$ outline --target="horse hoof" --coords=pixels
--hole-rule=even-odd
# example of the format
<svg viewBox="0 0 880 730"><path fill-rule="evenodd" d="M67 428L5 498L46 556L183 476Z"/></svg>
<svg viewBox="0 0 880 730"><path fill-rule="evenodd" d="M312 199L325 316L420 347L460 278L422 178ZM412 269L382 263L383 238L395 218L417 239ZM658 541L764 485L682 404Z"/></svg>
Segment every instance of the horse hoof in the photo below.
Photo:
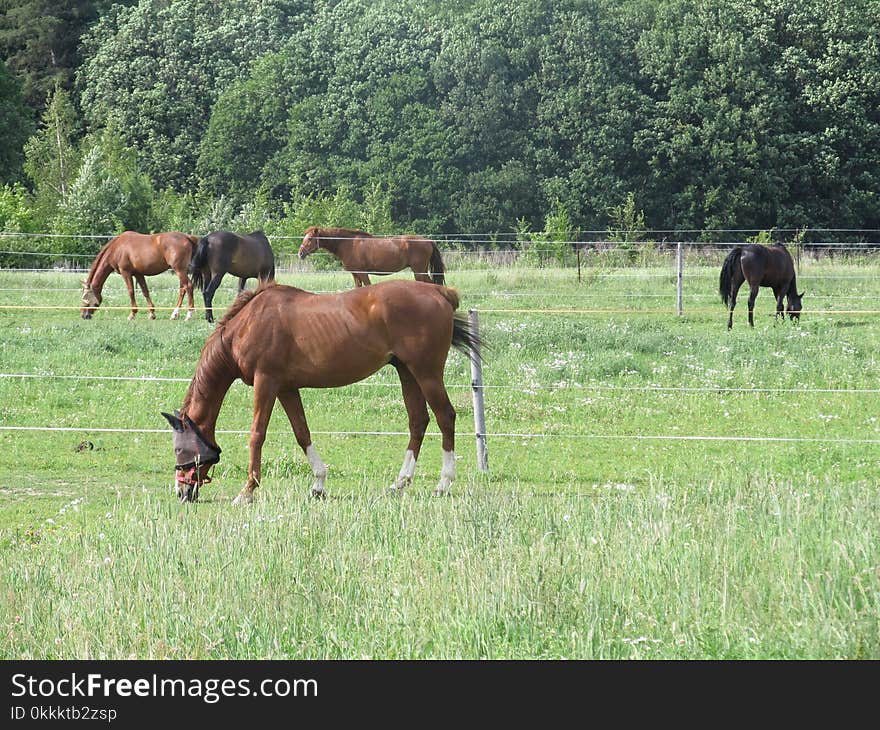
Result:
<svg viewBox="0 0 880 730"><path fill-rule="evenodd" d="M191 310L189 310L186 315L185 320L187 321L191 320L193 315L193 311Z"/></svg>
<svg viewBox="0 0 880 730"><path fill-rule="evenodd" d="M154 320L156 319L156 317L155 313L151 312L149 316L149 319Z"/></svg>
<svg viewBox="0 0 880 730"><path fill-rule="evenodd" d="M179 310L175 309L172 313L170 317L171 320L177 320L179 317Z"/></svg>
<svg viewBox="0 0 880 730"><path fill-rule="evenodd" d="M131 321L135 319L135 314L133 313L128 316L128 320Z"/></svg>
<svg viewBox="0 0 880 730"><path fill-rule="evenodd" d="M402 479L400 478L396 479L394 483L389 487L389 491L394 492L392 493L402 494L407 487L411 485L412 479L408 477Z"/></svg>
<svg viewBox="0 0 880 730"><path fill-rule="evenodd" d="M312 487L310 491L310 496L315 499L321 500L326 499L326 491L322 488L318 488Z"/></svg>
<svg viewBox="0 0 880 730"><path fill-rule="evenodd" d="M438 487L433 491L433 497L444 497L451 496L451 492L449 488Z"/></svg>
<svg viewBox="0 0 880 730"><path fill-rule="evenodd" d="M233 501L232 504L234 506L242 506L247 505L253 503L254 499L252 494L239 493Z"/></svg>

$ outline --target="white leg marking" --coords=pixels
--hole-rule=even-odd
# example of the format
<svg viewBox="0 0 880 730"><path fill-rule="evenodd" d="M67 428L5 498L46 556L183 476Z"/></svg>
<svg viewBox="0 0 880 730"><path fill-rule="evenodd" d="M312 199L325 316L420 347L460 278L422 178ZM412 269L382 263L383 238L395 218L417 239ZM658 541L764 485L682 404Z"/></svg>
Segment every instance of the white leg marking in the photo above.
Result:
<svg viewBox="0 0 880 730"><path fill-rule="evenodd" d="M444 495L448 493L455 478L456 469L455 464L455 458L454 451L449 451L443 450L442 457L442 463L440 481L435 491L435 495Z"/></svg>
<svg viewBox="0 0 880 730"><path fill-rule="evenodd" d="M402 492L407 487L411 484L415 469L416 463L416 459L413 451L409 448L405 453L404 461L399 474L394 484L389 488L394 491Z"/></svg>
<svg viewBox="0 0 880 730"><path fill-rule="evenodd" d="M192 318L194 310L190 309L187 312L185 319L185 320L189 320Z"/></svg>
<svg viewBox="0 0 880 730"><path fill-rule="evenodd" d="M252 493L246 493L244 490L238 494L231 504L234 506L242 506L253 503L254 498Z"/></svg>
<svg viewBox="0 0 880 730"><path fill-rule="evenodd" d="M175 308L172 313L170 319L174 320L178 319L179 315L179 308Z"/></svg>
<svg viewBox="0 0 880 730"><path fill-rule="evenodd" d="M311 494L316 497L325 495L324 485L327 472L327 467L320 457L313 444L310 444L306 450L306 454L313 472L315 480L311 488Z"/></svg>

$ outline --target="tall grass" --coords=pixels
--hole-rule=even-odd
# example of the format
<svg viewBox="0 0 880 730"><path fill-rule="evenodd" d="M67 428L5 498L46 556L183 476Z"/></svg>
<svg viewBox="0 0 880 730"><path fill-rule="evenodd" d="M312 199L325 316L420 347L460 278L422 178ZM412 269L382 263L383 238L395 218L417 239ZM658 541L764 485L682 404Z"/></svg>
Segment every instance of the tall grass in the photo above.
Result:
<svg viewBox="0 0 880 730"><path fill-rule="evenodd" d="M880 407L874 394L816 391L878 388L880 328L874 316L832 312L873 306L863 298L880 294L874 263L811 262L801 276L831 314L805 314L800 324L774 323L772 295L761 294L754 331L740 314L731 333L716 293L718 266L691 267L685 318L671 316L675 281L668 266L640 269L591 268L579 284L572 270L511 268L449 271L466 307L480 308L482 330L490 344L485 368L490 474L478 473L472 439L468 362L451 354L446 377L458 418L459 478L449 499L430 498L440 467L439 441L431 425L411 490L399 499L386 493L402 459L406 436L339 435L343 431L406 431L406 417L393 371L381 371L364 385L302 394L316 445L330 467L327 502L309 501L310 472L281 411L274 414L264 453L264 482L254 506L237 511L229 504L246 477L247 435L219 434L224 458L196 506L179 506L171 491L173 458L167 433L101 433L97 427L165 429L158 412L180 405L186 382L0 378L0 426L68 426L75 431L0 431L0 656L44 658L360 658L880 658L880 548L875 534L880 512L878 452ZM204 321L126 320L127 294L111 278L102 309L87 323L71 310L0 310L0 373L190 377L209 326ZM66 273L0 274L0 302L76 306L79 290ZM238 384L229 393L218 427L224 431L249 429L252 391ZM296 272L281 279L313 290L348 287L348 274ZM649 439L675 435L785 437L814 440L749 442ZM173 299L173 279L153 278L157 305ZM534 310L567 308L623 310L612 313L549 314ZM229 284L214 301L223 308L235 294Z"/></svg>

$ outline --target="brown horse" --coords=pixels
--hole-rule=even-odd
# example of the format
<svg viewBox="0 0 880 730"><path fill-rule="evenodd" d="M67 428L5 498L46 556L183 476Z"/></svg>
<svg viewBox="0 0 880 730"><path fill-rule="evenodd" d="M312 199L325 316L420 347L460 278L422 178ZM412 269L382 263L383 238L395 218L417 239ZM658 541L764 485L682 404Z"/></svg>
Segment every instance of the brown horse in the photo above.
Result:
<svg viewBox="0 0 880 730"><path fill-rule="evenodd" d="M213 322L213 296L227 272L239 277L239 293L244 289L247 279L254 277L261 281L273 280L275 273L274 253L264 231L255 231L247 235L219 230L211 233L198 240L196 250L189 267L194 287L203 291L207 322Z"/></svg>
<svg viewBox="0 0 880 730"><path fill-rule="evenodd" d="M384 238L373 236L365 231L339 228L321 228L313 225L305 231L299 253L301 259L313 253L319 248L323 248L341 260L343 267L352 274L356 287L370 285L369 274L387 275L409 267L414 273L416 280L442 285L445 281L444 274L445 269L439 249L434 241L412 235L407 235Z"/></svg>
<svg viewBox="0 0 880 730"><path fill-rule="evenodd" d="M761 286L772 288L777 302L776 318L783 314L783 299L787 297L787 311L791 319L798 319L802 308L803 293L798 293L793 260L787 249L781 243L770 246L750 244L745 246L737 246L732 250L723 263L719 281L719 289L722 300L729 308L728 329L732 329L734 308L738 291L744 282L748 281L750 288L750 294L748 302L748 319L750 326L754 326L753 313L755 300Z"/></svg>
<svg viewBox="0 0 880 730"><path fill-rule="evenodd" d="M261 480L261 452L275 400L279 400L289 419L297 441L307 457L314 476L311 495L322 497L327 469L311 441L299 390L303 388L343 387L367 377L389 363L398 371L409 421L410 440L399 475L391 488L400 491L410 484L429 419L426 403L432 408L442 434L442 468L436 494L447 494L455 477L454 428L456 415L442 379L450 345L472 355L480 342L464 320L454 314L460 300L454 289L418 282L397 280L335 294L316 294L272 282L241 293L204 345L195 373L179 411L163 414L174 430L178 497L183 501L195 500L211 466L219 461L220 449L215 440L215 426L225 395L236 378L254 387L254 413L249 443L250 451L247 480L234 504L250 503Z"/></svg>
<svg viewBox="0 0 880 730"><path fill-rule="evenodd" d="M137 281L149 305L150 319L155 319L155 308L147 287L145 276L158 275L172 268L177 275L180 283L178 299L170 319L177 319L184 295L188 295L188 311L185 319L191 319L194 310L193 287L187 275L187 270L194 252L196 237L175 231L155 234L143 234L131 231L127 231L110 240L101 250L93 261L87 278L83 284L81 317L89 320L102 301L102 288L109 275L114 271L120 274L124 280L129 294L131 306L130 320L134 318L138 310L135 299L133 279Z"/></svg>

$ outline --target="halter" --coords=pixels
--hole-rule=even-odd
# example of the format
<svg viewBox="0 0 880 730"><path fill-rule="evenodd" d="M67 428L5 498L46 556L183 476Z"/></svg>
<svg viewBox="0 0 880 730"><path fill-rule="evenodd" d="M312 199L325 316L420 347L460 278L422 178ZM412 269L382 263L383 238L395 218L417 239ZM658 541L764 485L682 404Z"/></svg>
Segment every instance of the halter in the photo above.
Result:
<svg viewBox="0 0 880 730"><path fill-rule="evenodd" d="M198 492L201 485L210 483L212 479L211 475L207 474L202 478L198 478L199 467L206 464L212 467L220 461L221 450L219 446L211 446L200 430L191 419L185 416L187 424L192 430L199 442L199 446L207 449L208 453L201 455L201 447L194 460L183 464L176 464L175 480L179 486L186 487L186 492L193 494L193 499L197 498Z"/></svg>

